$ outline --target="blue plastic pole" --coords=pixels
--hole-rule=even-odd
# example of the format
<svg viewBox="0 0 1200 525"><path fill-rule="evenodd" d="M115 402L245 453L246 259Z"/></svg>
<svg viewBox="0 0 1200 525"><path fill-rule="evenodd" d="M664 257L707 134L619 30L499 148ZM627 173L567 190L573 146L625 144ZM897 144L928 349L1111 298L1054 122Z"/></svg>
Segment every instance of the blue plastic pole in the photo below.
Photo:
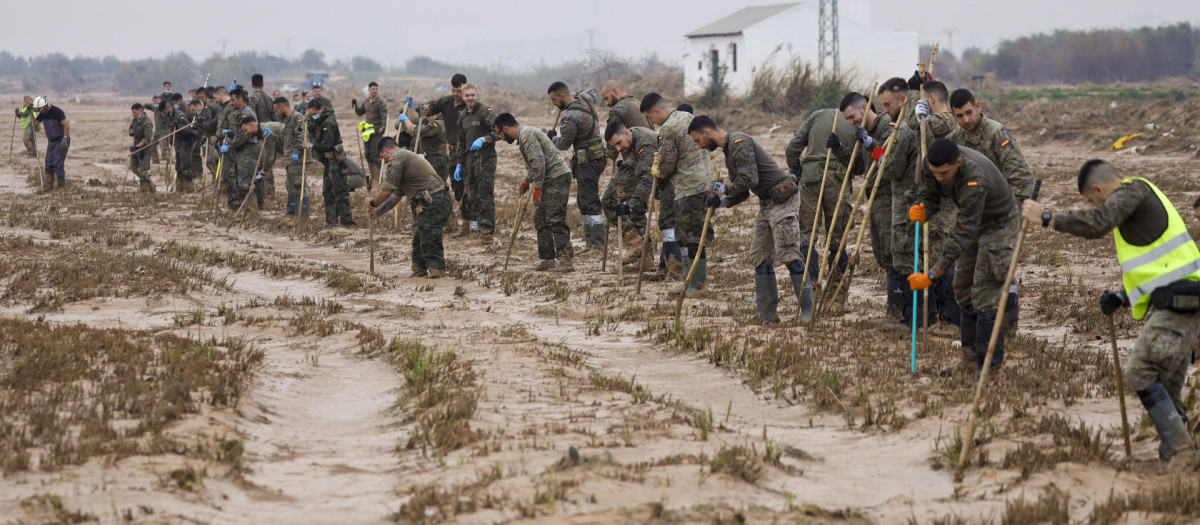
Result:
<svg viewBox="0 0 1200 525"><path fill-rule="evenodd" d="M916 355L917 343L918 321L918 297L919 291L914 289L912 303L912 330L910 360L910 371L915 374L916 368ZM916 221L914 259L914 272L918 272L922 269L919 266L919 260L921 236L921 223Z"/></svg>

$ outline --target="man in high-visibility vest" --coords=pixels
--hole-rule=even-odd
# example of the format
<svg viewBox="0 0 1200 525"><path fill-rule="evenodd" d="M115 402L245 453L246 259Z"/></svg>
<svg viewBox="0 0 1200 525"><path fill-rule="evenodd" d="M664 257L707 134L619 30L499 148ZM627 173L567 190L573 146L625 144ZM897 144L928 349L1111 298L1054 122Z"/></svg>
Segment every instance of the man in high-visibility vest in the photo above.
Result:
<svg viewBox="0 0 1200 525"><path fill-rule="evenodd" d="M1089 160L1078 173L1078 191L1095 209L1056 213L1046 212L1038 202L1026 199L1022 213L1025 220L1062 232L1086 238L1100 238L1112 230L1121 267L1124 290L1116 293L1105 291L1100 298L1101 311L1108 316L1123 306L1131 307L1133 318L1141 320L1153 308L1149 320L1139 335L1125 368L1126 380L1147 410L1160 438L1159 456L1174 472L1200 469L1200 454L1187 430L1185 405L1180 394L1200 331L1200 254L1175 207L1155 185L1141 177L1121 178L1113 166L1101 160Z"/></svg>
<svg viewBox="0 0 1200 525"><path fill-rule="evenodd" d="M29 96L25 96L23 102L23 106L15 110L16 116L19 120L23 131L23 142L26 149L26 154L31 157L37 157L36 140L36 133L38 126L38 122L35 118L37 114L33 107L33 99Z"/></svg>

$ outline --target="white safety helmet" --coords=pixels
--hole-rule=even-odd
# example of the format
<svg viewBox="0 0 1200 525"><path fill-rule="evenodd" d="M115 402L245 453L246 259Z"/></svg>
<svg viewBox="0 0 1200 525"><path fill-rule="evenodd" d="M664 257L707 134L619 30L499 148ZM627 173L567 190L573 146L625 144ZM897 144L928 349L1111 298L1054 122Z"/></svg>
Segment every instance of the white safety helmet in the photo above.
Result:
<svg viewBox="0 0 1200 525"><path fill-rule="evenodd" d="M33 109L39 111L48 104L44 96L39 96L34 99L33 104Z"/></svg>

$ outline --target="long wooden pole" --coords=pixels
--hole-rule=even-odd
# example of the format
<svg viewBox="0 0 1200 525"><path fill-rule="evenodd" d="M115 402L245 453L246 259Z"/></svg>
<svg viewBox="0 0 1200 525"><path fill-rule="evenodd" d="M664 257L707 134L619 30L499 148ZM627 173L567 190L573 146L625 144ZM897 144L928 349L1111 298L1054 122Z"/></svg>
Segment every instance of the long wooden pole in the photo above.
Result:
<svg viewBox="0 0 1200 525"><path fill-rule="evenodd" d="M641 284L643 280L643 269L645 260L648 252L652 250L653 245L651 242L651 230L655 208L655 194L657 193L658 181L657 175L659 163L659 154L655 151L651 170L652 172L652 186L648 201L650 203L643 242L642 252L638 264L637 270L636 293L641 294Z"/></svg>
<svg viewBox="0 0 1200 525"><path fill-rule="evenodd" d="M970 455L973 443L973 438L978 420L978 412L980 403L984 393L992 359L999 336L1004 326L1004 316L1007 305L1008 293L1001 293L995 321L993 325L987 350L980 373L968 422L967 433L963 442L963 448L955 472L954 479L956 483L962 481L964 470L970 461ZM1028 229L1028 223L1022 220L1021 228L1018 234L1002 291L1008 290L1015 276L1023 240ZM1032 195L1030 199L1036 201L1040 187L1041 181L1037 179Z"/></svg>
<svg viewBox="0 0 1200 525"><path fill-rule="evenodd" d="M894 132L889 138L885 147L885 153L877 164L875 182L867 206L868 211L873 204L879 186L886 170L887 165L891 158L890 154L898 133ZM857 248L845 274L842 277L831 298L827 300L835 303L843 288L850 282L852 272L862 250ZM860 226L856 241L856 246L861 246L863 241L868 221L864 221ZM906 115L907 108L902 106L898 118L901 123Z"/></svg>
<svg viewBox="0 0 1200 525"><path fill-rule="evenodd" d="M309 150L309 137L307 131L310 118L304 118L303 135L302 169L301 176L300 198L297 207L297 219L293 229L298 229L298 224L301 218L305 218L304 207L304 199L306 195L307 180L306 176L307 160L307 154Z"/></svg>
<svg viewBox="0 0 1200 525"><path fill-rule="evenodd" d="M915 177L918 184L923 182L923 170L926 164L927 150L927 122L928 116L919 122L920 142L920 160L917 165ZM929 305L929 287L922 291L923 302L920 320L924 323L922 335L922 351L928 351L929 323L928 311ZM929 271L929 263L930 241L929 233L931 228L927 219L923 233L924 237L921 241L925 248L923 261L921 266L925 272ZM925 65L922 61L919 65L920 76L923 78L926 71ZM923 84L920 89L921 99L924 100L926 96ZM914 351L914 361L913 372L915 372L915 348ZM914 317L917 312L913 311Z"/></svg>
<svg viewBox="0 0 1200 525"><path fill-rule="evenodd" d="M832 232L836 230L836 225L846 190L850 183L852 170L856 159L861 148L861 143L855 141L839 193L831 219L831 223L827 231L825 247L825 252L829 254L829 249L832 245L833 237ZM871 110L875 89L878 84L874 83L868 98L867 106L869 111ZM823 278L828 265L821 265L821 269L818 281L826 281ZM836 126L837 122L835 118L835 125L832 132L836 134ZM839 255L835 255L835 264ZM814 307L814 318L816 312ZM848 233L849 228L845 229ZM842 238L845 239L844 233ZM840 254L840 250L836 254Z"/></svg>
<svg viewBox="0 0 1200 525"><path fill-rule="evenodd" d="M692 254L693 260L689 270L685 278L676 302L675 316L676 322L676 326L682 326L682 305L688 288L697 268L706 243L707 234L715 208L711 206L707 208L705 220L703 224L699 243L695 254ZM716 182L720 180L720 170L714 170L714 177L713 181Z"/></svg>
<svg viewBox="0 0 1200 525"><path fill-rule="evenodd" d="M810 237L808 244L807 253L805 258L804 271L799 289L803 291L808 279L809 271L814 245L816 241L816 232L818 228L818 222L821 214L824 191L831 159L834 154L833 148L827 148L827 157L824 166L821 184L818 193ZM830 129L835 130L839 120L840 112L835 111L833 127ZM811 317L815 319L815 311ZM814 311L816 305L813 305Z"/></svg>
<svg viewBox="0 0 1200 525"><path fill-rule="evenodd" d="M1112 314L1106 316L1108 321L1111 345L1113 356L1113 365L1114 375L1118 389L1119 406L1120 406L1124 444L1127 459L1132 459L1130 431L1127 415L1124 384L1118 350L1115 323Z"/></svg>
<svg viewBox="0 0 1200 525"><path fill-rule="evenodd" d="M405 113L407 113L408 103L412 100L412 96L414 92L416 79L414 79L410 85L410 87L406 100L402 101ZM398 230L399 226L399 217L400 207L396 206L393 211L393 230ZM383 169L382 160L381 158L380 183L382 185ZM419 126L418 124L417 133L417 140L419 140ZM412 151L416 151L415 143ZM387 123L385 119L385 130L387 126Z"/></svg>
<svg viewBox="0 0 1200 525"><path fill-rule="evenodd" d="M229 231L231 229L235 222L240 222L243 217L243 211L246 207L249 200L255 193L255 185L257 184L259 167L260 167L263 154L265 153L266 147L261 147L259 155L256 161L256 164L252 172L251 183L246 196L235 214L234 221L232 221L225 231Z"/></svg>
<svg viewBox="0 0 1200 525"><path fill-rule="evenodd" d="M507 249L503 270L507 270L521 221L526 201L526 196L534 190L530 189L525 193L520 195L515 219Z"/></svg>

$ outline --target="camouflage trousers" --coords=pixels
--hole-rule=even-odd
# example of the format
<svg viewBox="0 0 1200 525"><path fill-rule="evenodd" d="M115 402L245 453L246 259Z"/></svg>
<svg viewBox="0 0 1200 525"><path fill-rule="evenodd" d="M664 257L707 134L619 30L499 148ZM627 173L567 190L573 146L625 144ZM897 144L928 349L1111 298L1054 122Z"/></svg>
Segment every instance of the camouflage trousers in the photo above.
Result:
<svg viewBox="0 0 1200 525"><path fill-rule="evenodd" d="M443 231L446 220L452 210L452 201L448 190L443 189L431 195L430 202L418 202L421 198L410 199L412 214L414 221L414 233L412 241L412 258L414 266L424 269L430 269L445 270L445 261L443 245Z"/></svg>
<svg viewBox="0 0 1200 525"><path fill-rule="evenodd" d="M452 168L450 166L450 162L448 157L440 155L434 155L426 154L425 158L432 166L437 174L441 177L443 181L447 181L452 172Z"/></svg>
<svg viewBox="0 0 1200 525"><path fill-rule="evenodd" d="M192 162L193 160L193 146L192 142L186 142L181 140L176 142L175 155L175 171L178 175L178 180L189 181L193 180Z"/></svg>
<svg viewBox="0 0 1200 525"><path fill-rule="evenodd" d="M1135 392L1143 390L1155 382L1161 383L1168 393L1177 410L1181 415L1187 413L1187 408L1181 397L1181 392L1197 341L1200 336L1200 313L1184 313L1156 309L1151 312L1145 326L1139 334L1124 370L1127 383Z"/></svg>
<svg viewBox="0 0 1200 525"><path fill-rule="evenodd" d="M617 222L615 211L619 204L633 203L633 213L623 217L622 222L624 230L622 234L631 231L635 231L640 235L644 235L647 218L647 206L651 180L647 180L644 184L636 178L633 167L619 166L614 176L610 178L609 183L601 200L603 211L610 224ZM622 188L623 198L619 196L617 190L618 186Z"/></svg>
<svg viewBox="0 0 1200 525"><path fill-rule="evenodd" d="M339 160L335 159L321 159L324 168L323 179L323 196L326 225L335 226L339 224L348 224L353 222L353 218L350 204L349 191L345 174L342 171Z"/></svg>
<svg viewBox="0 0 1200 525"><path fill-rule="evenodd" d="M603 213L599 191L599 182L606 165L606 159L602 158L590 160L586 162L578 162L578 157L573 157L571 162L572 174L577 181L576 198L578 208L583 217L599 216Z"/></svg>
<svg viewBox="0 0 1200 525"><path fill-rule="evenodd" d="M202 152L203 143L204 139L197 139L192 141L191 152L191 164L190 164L192 180L201 179L203 178L204 168L204 162Z"/></svg>
<svg viewBox="0 0 1200 525"><path fill-rule="evenodd" d="M807 255L808 242L816 225L817 211L817 200L821 201L821 224L826 233L826 238L832 239L830 250L835 250L847 226L850 216L850 204L849 199L852 193L852 184L847 184L838 206L842 183L842 176L832 176L841 173L841 167L835 162L831 162L829 168L829 177L825 180L823 196L821 194L824 161L809 161L802 164L800 202L798 219L802 238L801 242ZM832 265L836 259L839 272L843 271L846 264L845 249L840 254L828 253L826 257L826 264ZM821 237L817 235L813 259L819 261L819 252L816 246L824 246ZM835 218L835 208L838 212Z"/></svg>
<svg viewBox="0 0 1200 525"><path fill-rule="evenodd" d="M800 238L800 228L797 216L800 203L800 198L798 193L783 203L761 204L754 221L752 238L749 252L752 265L756 268L763 265L788 264L802 259L804 255Z"/></svg>
<svg viewBox="0 0 1200 525"><path fill-rule="evenodd" d="M130 168L140 181L146 182L150 182L151 156L149 149L147 149L135 154L130 157Z"/></svg>
<svg viewBox="0 0 1200 525"><path fill-rule="evenodd" d="M978 237L964 252L960 254L956 263L953 287L955 298L960 308L973 310L978 313L995 312L998 308L1001 295L1008 293L1003 287L1012 258L1014 245L1018 232L1020 221L1020 216L1014 205L1009 218L1002 220L997 224L988 224L981 228Z"/></svg>
<svg viewBox="0 0 1200 525"><path fill-rule="evenodd" d="M675 227L676 240L685 248L683 257L696 257L695 252L701 239L703 227L708 209L705 205L707 192L674 200L676 229ZM715 238L714 229L714 224L710 222L707 233L706 244Z"/></svg>
<svg viewBox="0 0 1200 525"><path fill-rule="evenodd" d="M309 209L310 196L307 189L303 190L304 194L302 203L300 198L303 179L306 175L303 171L303 166L300 162L292 163L289 161L285 169L286 175L285 184L287 195L287 200L286 213L293 216L299 213L303 213L306 217Z"/></svg>
<svg viewBox="0 0 1200 525"><path fill-rule="evenodd" d="M870 239L874 258L879 266L885 270L890 270L894 268L893 263L892 231L891 225L892 219L891 185L880 182L874 201L868 211L869 219ZM870 198L868 193L864 198Z"/></svg>
<svg viewBox="0 0 1200 525"><path fill-rule="evenodd" d="M462 176L465 187L466 196L464 200L464 219L478 222L479 228L494 230L495 226L495 202L494 191L495 173L497 165L497 156L494 147L486 147L480 150L466 153L466 163L463 167Z"/></svg>
<svg viewBox="0 0 1200 525"><path fill-rule="evenodd" d="M571 183L571 177L562 175L543 182L541 190L540 202L534 204L536 208L533 217L537 240L538 256L541 260L555 260L558 254L570 254L572 249L570 242L570 230L566 223L567 207Z"/></svg>
<svg viewBox="0 0 1200 525"><path fill-rule="evenodd" d="M676 224L675 202L673 185L669 182L659 180L659 207L656 218L660 230L665 232L669 230L673 234ZM673 238L668 240L674 240Z"/></svg>

